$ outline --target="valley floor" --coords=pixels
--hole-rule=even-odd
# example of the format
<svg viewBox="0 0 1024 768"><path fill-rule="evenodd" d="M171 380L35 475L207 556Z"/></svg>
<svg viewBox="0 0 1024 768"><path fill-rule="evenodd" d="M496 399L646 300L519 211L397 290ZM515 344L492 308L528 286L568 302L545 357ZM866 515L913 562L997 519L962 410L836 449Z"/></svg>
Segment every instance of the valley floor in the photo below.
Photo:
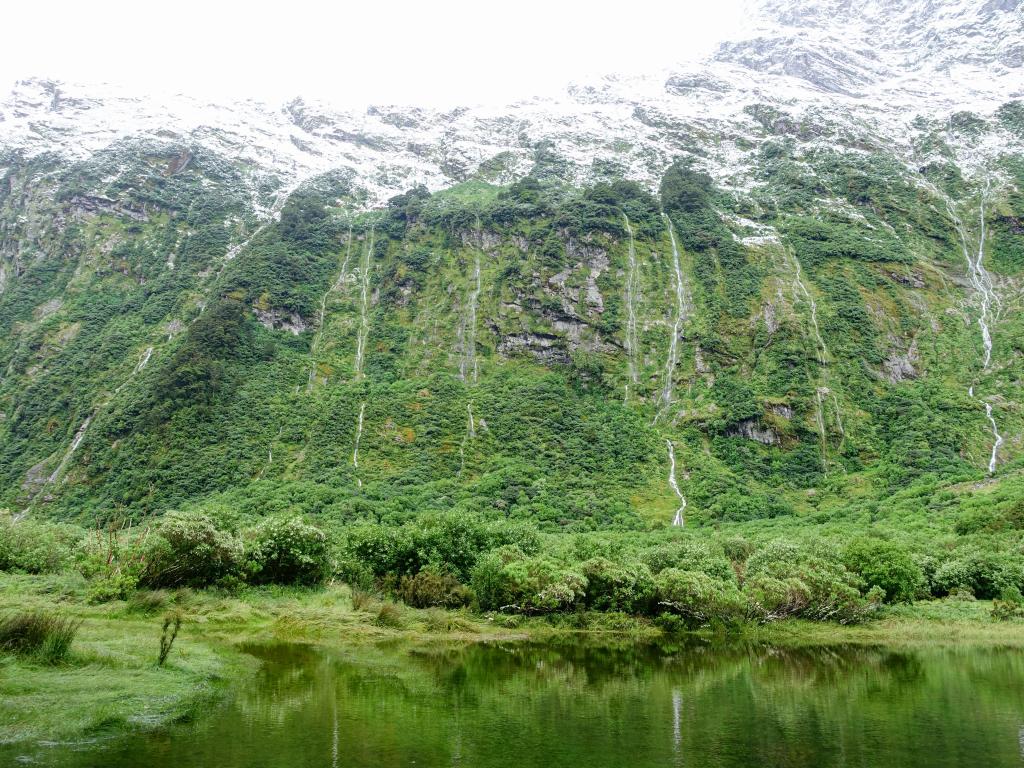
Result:
<svg viewBox="0 0 1024 768"><path fill-rule="evenodd" d="M615 614L582 614L532 619L437 609L417 610L350 591L344 584L317 589L279 588L248 589L237 594L182 591L157 600L88 604L85 581L72 575L35 576L0 574L0 602L8 613L55 609L82 622L70 654L60 665L45 665L0 652L0 745L30 742L86 742L131 729L148 729L196 716L232 681L254 672L259 664L244 649L249 643L302 642L335 645L396 640L414 644L463 643L502 640L544 640L573 635L619 642L657 642L663 633L648 621ZM905 646L958 644L1024 648L1024 620L994 622L988 601L939 600L889 608L875 621L855 626L792 621L748 628L734 634L698 634L708 643L799 646L849 644ZM168 611L179 611L185 620L165 667L156 666L163 617Z"/></svg>

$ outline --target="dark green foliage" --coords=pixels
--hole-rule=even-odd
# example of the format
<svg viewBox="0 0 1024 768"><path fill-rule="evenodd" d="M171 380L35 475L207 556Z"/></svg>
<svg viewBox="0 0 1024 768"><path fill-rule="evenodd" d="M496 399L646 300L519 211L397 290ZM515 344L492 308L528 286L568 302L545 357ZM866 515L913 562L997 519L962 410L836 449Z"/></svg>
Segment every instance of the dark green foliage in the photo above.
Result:
<svg viewBox="0 0 1024 768"><path fill-rule="evenodd" d="M749 557L745 569L745 587L753 615L761 621L771 621L793 616L817 620L833 621L843 624L861 621L870 616L883 596L877 587L868 591L865 597L861 597L857 576L847 570L838 554L826 545L815 543L809 546L779 540L769 543Z"/></svg>
<svg viewBox="0 0 1024 768"><path fill-rule="evenodd" d="M1011 588L1024 589L1024 556L1007 552L999 552L970 547L955 553L948 559L939 565L933 577L934 589L937 594L944 595L957 588L969 588L978 599L991 599L999 596L1005 590Z"/></svg>
<svg viewBox="0 0 1024 768"><path fill-rule="evenodd" d="M0 571L20 571L28 573L45 573L61 571L70 565L76 545L82 536L82 531L72 526L27 519L16 521L11 515L0 513Z"/></svg>
<svg viewBox="0 0 1024 768"><path fill-rule="evenodd" d="M242 565L242 544L230 533L218 529L209 517L196 513L171 513L164 517L147 543L147 557L140 583L151 588L188 587L204 587L213 585L239 573Z"/></svg>
<svg viewBox="0 0 1024 768"><path fill-rule="evenodd" d="M246 547L246 567L249 579L256 584L282 584L313 585L321 583L330 574L331 568L326 534L320 529L297 517L269 518L256 526L247 536Z"/></svg>
<svg viewBox="0 0 1024 768"><path fill-rule="evenodd" d="M874 539L861 538L849 543L844 552L844 562L847 569L861 577L868 588L877 587L884 591L886 603L911 602L920 595L925 585L925 577L921 568L914 560L908 551L893 543Z"/></svg>
<svg viewBox="0 0 1024 768"><path fill-rule="evenodd" d="M695 628L711 624L736 625L745 618L745 604L734 580L724 581L700 571L683 570L670 568L660 572L655 578L658 605L664 610L681 618L686 627Z"/></svg>
<svg viewBox="0 0 1024 768"><path fill-rule="evenodd" d="M399 598L408 605L418 608L427 608L434 607L453 608L465 606L472 600L472 594L455 576L433 567L427 567L415 575L402 577L396 591Z"/></svg>

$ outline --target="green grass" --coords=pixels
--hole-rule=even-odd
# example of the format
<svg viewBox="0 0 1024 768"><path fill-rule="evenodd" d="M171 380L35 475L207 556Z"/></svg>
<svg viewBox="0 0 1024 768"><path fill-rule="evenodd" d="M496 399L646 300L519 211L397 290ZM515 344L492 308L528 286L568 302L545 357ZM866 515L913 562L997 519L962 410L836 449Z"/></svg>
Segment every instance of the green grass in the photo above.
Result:
<svg viewBox="0 0 1024 768"><path fill-rule="evenodd" d="M242 651L246 643L280 641L339 646L400 639L426 646L497 640L553 639L576 635L615 638L632 642L661 634L650 621L618 614L583 613L531 618L434 609L418 610L361 594L354 608L350 589L340 584L318 589L266 587L232 595L184 590L163 594L160 612L139 611L143 598L97 605L87 603L86 583L77 576L34 576L1 574L0 601L15 611L56 611L82 624L65 662L54 666L10 653L0 653L0 743L78 740L129 729L149 729L196 716L230 684L255 671L257 662ZM995 622L990 618L991 603L944 600L887 608L879 620L853 627L798 621L746 628L739 633L719 636L782 646L856 644L911 646L978 645L1024 648L1024 621ZM156 665L164 609L180 609L187 618L165 667Z"/></svg>

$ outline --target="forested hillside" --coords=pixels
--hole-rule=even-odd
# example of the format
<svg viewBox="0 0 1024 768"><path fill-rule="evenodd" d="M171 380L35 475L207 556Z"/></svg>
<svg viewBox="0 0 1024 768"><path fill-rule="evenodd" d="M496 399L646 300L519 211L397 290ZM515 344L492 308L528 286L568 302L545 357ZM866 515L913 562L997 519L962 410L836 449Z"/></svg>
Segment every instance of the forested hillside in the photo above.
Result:
<svg viewBox="0 0 1024 768"><path fill-rule="evenodd" d="M322 173L293 188L270 176L255 187L245 166L201 147L171 140L124 140L82 161L8 151L0 185L1 325L0 488L11 509L86 522L133 518L189 507L247 516L299 510L340 521L402 522L427 512L452 510L531 520L553 529L641 528L792 516L874 518L892 508L893 494L917 487L900 508L918 513L993 490L986 481L951 493L941 488L960 482L1017 477L1024 421L1021 410L1024 159L1008 150L965 176L956 153L999 137L1024 137L1024 106L1011 101L989 116L962 114L945 124L920 123L915 158L801 141L816 125L793 126L767 109L753 111L762 127L749 175L759 182L744 193L722 187L697 158L680 155L653 184L625 180L613 167L577 183L548 145L537 145L529 172L508 184L491 163L434 194L419 186L368 209L346 173Z"/></svg>

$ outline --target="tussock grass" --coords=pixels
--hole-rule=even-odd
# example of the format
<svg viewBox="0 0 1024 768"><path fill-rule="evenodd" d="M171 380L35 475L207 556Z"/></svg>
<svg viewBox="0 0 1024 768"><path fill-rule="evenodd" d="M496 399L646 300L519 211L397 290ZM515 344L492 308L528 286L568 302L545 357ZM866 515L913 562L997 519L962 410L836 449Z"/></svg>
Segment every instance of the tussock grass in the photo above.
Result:
<svg viewBox="0 0 1024 768"><path fill-rule="evenodd" d="M39 611L27 611L12 614L0 619L0 649L51 664L55 664L64 660L68 653L82 622L70 618Z"/></svg>

